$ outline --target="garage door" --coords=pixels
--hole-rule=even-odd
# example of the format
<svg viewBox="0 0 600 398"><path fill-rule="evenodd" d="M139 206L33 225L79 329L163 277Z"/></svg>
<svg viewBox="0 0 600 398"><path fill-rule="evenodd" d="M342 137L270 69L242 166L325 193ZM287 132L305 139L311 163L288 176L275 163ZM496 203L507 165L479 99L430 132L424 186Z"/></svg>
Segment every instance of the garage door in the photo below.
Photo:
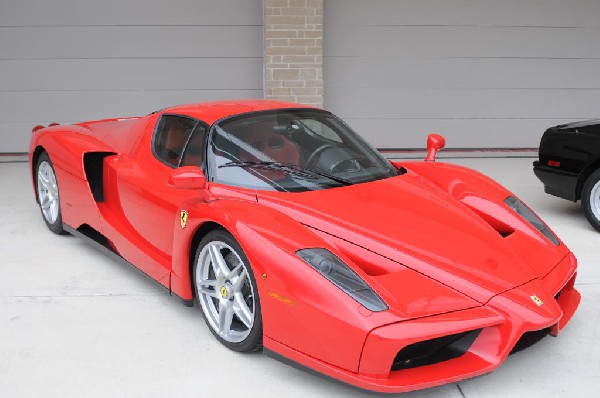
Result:
<svg viewBox="0 0 600 398"><path fill-rule="evenodd" d="M0 5L0 152L26 152L32 126L57 121L63 123L110 117L141 115L169 105L215 99L262 97L262 0L168 0L96 0L1 0Z"/></svg>
<svg viewBox="0 0 600 398"><path fill-rule="evenodd" d="M504 148L537 147L542 132L548 126L579 119L600 117L600 0L455 0L371 0L326 0L324 7L324 74L326 107L342 116L378 148L423 148L427 132L440 132L446 136L450 148Z"/></svg>

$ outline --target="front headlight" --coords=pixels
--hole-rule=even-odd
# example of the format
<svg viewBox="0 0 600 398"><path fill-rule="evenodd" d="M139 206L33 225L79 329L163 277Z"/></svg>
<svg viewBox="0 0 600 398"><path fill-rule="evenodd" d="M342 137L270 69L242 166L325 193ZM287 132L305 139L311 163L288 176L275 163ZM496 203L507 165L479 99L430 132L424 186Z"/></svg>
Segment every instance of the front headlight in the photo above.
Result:
<svg viewBox="0 0 600 398"><path fill-rule="evenodd" d="M514 196L508 196L504 201L505 204L522 217L527 221L547 238L555 245L559 245L558 239L540 218L533 213L524 203Z"/></svg>
<svg viewBox="0 0 600 398"><path fill-rule="evenodd" d="M321 248L300 249L296 253L299 257L340 289L366 308L374 312L382 311L389 309L383 301L363 279L347 265L330 251Z"/></svg>

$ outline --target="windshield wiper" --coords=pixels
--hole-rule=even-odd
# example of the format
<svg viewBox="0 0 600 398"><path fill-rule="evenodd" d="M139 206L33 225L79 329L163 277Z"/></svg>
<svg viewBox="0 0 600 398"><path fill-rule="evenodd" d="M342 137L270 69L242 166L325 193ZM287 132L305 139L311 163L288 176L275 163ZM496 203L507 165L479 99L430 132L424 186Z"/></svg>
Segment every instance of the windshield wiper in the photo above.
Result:
<svg viewBox="0 0 600 398"><path fill-rule="evenodd" d="M350 181L340 177L326 173L310 169L306 169L294 164L270 161L232 161L219 166L219 168L228 167L257 168L279 170L292 174L305 177L306 178L315 179L319 176L324 177L344 185L350 185L354 184Z"/></svg>

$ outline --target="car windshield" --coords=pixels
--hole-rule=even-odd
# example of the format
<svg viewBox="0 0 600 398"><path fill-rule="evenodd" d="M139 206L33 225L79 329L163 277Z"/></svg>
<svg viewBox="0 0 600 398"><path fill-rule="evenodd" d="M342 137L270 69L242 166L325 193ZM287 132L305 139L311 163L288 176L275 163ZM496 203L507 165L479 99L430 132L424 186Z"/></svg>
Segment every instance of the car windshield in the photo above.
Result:
<svg viewBox="0 0 600 398"><path fill-rule="evenodd" d="M328 112L316 110L277 110L247 114L226 119L216 124L213 129L209 149L209 167L211 180L224 184L262 190L295 191L293 192L323 189L368 182L398 175L398 171L384 158L343 122Z"/></svg>

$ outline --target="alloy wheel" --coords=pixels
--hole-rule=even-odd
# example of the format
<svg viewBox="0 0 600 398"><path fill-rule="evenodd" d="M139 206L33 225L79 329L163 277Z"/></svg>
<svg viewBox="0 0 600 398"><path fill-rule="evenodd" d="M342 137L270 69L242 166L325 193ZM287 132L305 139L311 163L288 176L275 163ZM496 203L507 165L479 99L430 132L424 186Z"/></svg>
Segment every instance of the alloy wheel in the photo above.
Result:
<svg viewBox="0 0 600 398"><path fill-rule="evenodd" d="M50 164L46 161L42 161L39 165L37 175L37 187L39 203L41 207L43 216L49 224L53 224L57 221L59 213L59 195L57 182L55 174Z"/></svg>
<svg viewBox="0 0 600 398"><path fill-rule="evenodd" d="M224 340L230 343L238 343L246 339L250 333L254 324L255 316L255 293L248 274L247 266L232 247L222 241L210 241L202 249L199 255L195 278L198 297L203 312L211 328Z"/></svg>

